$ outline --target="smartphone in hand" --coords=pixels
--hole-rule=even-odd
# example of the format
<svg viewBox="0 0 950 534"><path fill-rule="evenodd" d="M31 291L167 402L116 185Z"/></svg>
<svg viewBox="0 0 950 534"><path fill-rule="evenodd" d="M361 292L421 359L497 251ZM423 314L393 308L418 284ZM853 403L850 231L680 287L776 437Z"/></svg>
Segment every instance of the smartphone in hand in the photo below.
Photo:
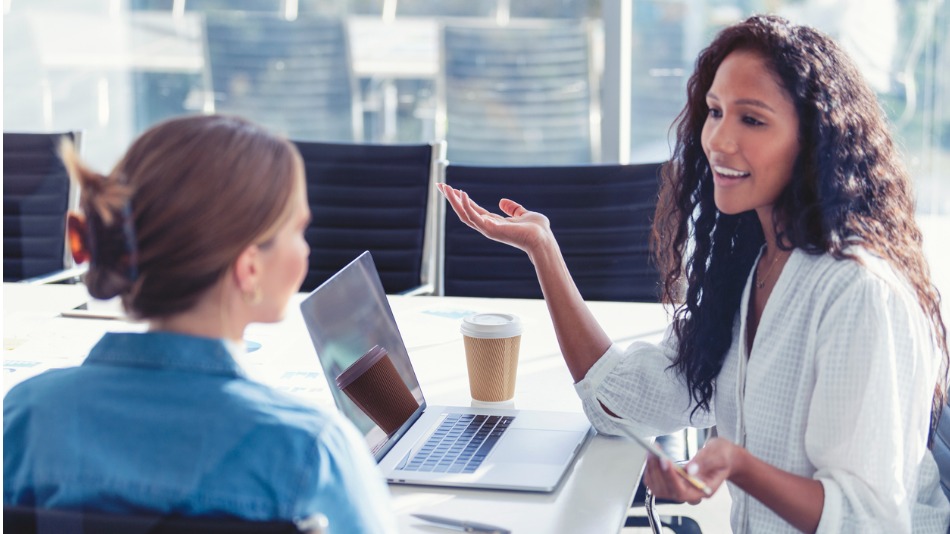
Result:
<svg viewBox="0 0 950 534"><path fill-rule="evenodd" d="M652 442L639 436L624 428L624 433L633 439L650 453L669 462L672 469L693 486L701 491L707 496L711 496L713 492L710 487L697 477L691 475L668 454Z"/></svg>

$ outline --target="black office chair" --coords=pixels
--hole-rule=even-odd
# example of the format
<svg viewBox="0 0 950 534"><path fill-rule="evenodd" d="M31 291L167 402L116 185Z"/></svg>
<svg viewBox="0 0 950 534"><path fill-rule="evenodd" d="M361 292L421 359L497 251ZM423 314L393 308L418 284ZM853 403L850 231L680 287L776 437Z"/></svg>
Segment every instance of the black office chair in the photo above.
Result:
<svg viewBox="0 0 950 534"><path fill-rule="evenodd" d="M950 500L950 406L944 404L933 440L932 451L940 473L940 484L943 491Z"/></svg>
<svg viewBox="0 0 950 534"><path fill-rule="evenodd" d="M65 237L65 215L71 205L73 190L66 170L59 156L59 145L64 136L78 145L79 135L75 132L41 134L31 133L5 133L3 140L3 282L31 280L37 277L56 276L73 265L71 256L67 252Z"/></svg>
<svg viewBox="0 0 950 534"><path fill-rule="evenodd" d="M467 192L472 199L487 209L497 211L498 200L505 196L517 201L530 210L541 212L549 218L567 264L583 297L592 300L658 302L659 275L650 258L649 241L658 188L659 163L634 165L604 165L549 167L478 167L449 164L446 169L446 183ZM465 225L452 212L445 217L444 232L442 294L452 296L527 298L542 298L541 292L533 266L521 250L486 239Z"/></svg>
<svg viewBox="0 0 950 534"><path fill-rule="evenodd" d="M207 58L214 95L214 111L241 115L294 139L351 142L362 140L362 111L351 66L349 40L346 25L342 19L302 15L291 21L275 13L238 11L208 11L205 15Z"/></svg>
<svg viewBox="0 0 950 534"><path fill-rule="evenodd" d="M551 167L478 167L449 164L446 169L446 183L467 192L473 200L487 209L497 211L498 199L507 197L547 216L573 278L583 297L590 300L657 302L659 298L659 274L651 258L649 243L662 163ZM542 298L542 293L533 267L525 254L515 248L486 239L450 213L445 216L441 294L452 296L519 298ZM625 526L653 526L658 533L661 525L681 534L699 533L697 522L688 517L660 516L655 509L653 496L641 485L633 507L646 505L651 524L647 517L629 516ZM681 436L658 437L672 441Z"/></svg>
<svg viewBox="0 0 950 534"><path fill-rule="evenodd" d="M305 236L311 248L310 267L301 290L312 290L365 250L372 251L386 293L419 294L435 294L437 232L439 227L436 215L441 200L434 184L442 181L445 144L441 142L416 145L390 145L344 144L295 141L306 165L307 187L312 219Z"/></svg>
<svg viewBox="0 0 950 534"><path fill-rule="evenodd" d="M125 515L4 505L3 527L12 534L327 534L327 521L325 516L319 514L299 522L283 521L249 521L233 518L187 517L148 515Z"/></svg>

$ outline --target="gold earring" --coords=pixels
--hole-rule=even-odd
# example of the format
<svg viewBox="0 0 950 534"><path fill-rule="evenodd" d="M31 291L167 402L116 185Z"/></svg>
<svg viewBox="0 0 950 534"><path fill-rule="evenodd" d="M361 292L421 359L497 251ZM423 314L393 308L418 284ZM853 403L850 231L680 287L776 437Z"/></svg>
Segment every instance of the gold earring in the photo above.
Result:
<svg viewBox="0 0 950 534"><path fill-rule="evenodd" d="M255 286L254 290L250 293L246 292L243 295L245 302L249 304L256 305L263 301L263 297L262 290L260 286Z"/></svg>

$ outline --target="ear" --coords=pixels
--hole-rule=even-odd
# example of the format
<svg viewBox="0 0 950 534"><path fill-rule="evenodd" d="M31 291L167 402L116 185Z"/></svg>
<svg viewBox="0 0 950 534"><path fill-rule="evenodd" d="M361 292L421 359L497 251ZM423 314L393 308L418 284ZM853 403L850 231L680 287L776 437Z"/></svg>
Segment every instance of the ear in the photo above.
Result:
<svg viewBox="0 0 950 534"><path fill-rule="evenodd" d="M259 285L262 272L260 260L260 251L258 245L250 245L241 252L234 264L233 271L233 276L238 289L243 293L253 293Z"/></svg>
<svg viewBox="0 0 950 534"><path fill-rule="evenodd" d="M85 217L81 214L71 211L67 213L67 239L70 251L76 264L81 264L87 262L90 256L89 248L86 241L87 231L87 225Z"/></svg>

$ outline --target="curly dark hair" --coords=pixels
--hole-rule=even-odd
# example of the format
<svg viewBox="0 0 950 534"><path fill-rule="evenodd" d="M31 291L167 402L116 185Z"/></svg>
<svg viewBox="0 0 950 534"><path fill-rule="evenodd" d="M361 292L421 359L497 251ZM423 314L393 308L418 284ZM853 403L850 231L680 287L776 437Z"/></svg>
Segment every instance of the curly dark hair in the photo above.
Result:
<svg viewBox="0 0 950 534"><path fill-rule="evenodd" d="M777 16L755 16L725 29L701 53L687 87L687 103L674 124L677 136L672 163L665 168L652 238L654 252L661 274L664 301L675 304L674 329L679 342L674 367L685 379L696 409L708 409L715 381L732 340L732 328L745 283L765 238L755 211L730 215L719 212L715 205L712 174L700 140L708 109L705 98L720 64L735 49L757 53L793 100L799 119L799 152L790 182L780 194L773 208L773 225L781 249L798 248L810 254L829 253L838 259L853 258L846 251L849 240L858 239L866 249L882 257L912 285L923 312L929 317L943 357L942 371L934 392L935 415L944 401L948 358L946 331L940 312L940 296L932 281L922 249L922 236L914 218L915 207L910 178L893 143L884 114L874 94L845 53L831 38L809 27L796 25ZM680 289L685 281L685 295Z"/></svg>

